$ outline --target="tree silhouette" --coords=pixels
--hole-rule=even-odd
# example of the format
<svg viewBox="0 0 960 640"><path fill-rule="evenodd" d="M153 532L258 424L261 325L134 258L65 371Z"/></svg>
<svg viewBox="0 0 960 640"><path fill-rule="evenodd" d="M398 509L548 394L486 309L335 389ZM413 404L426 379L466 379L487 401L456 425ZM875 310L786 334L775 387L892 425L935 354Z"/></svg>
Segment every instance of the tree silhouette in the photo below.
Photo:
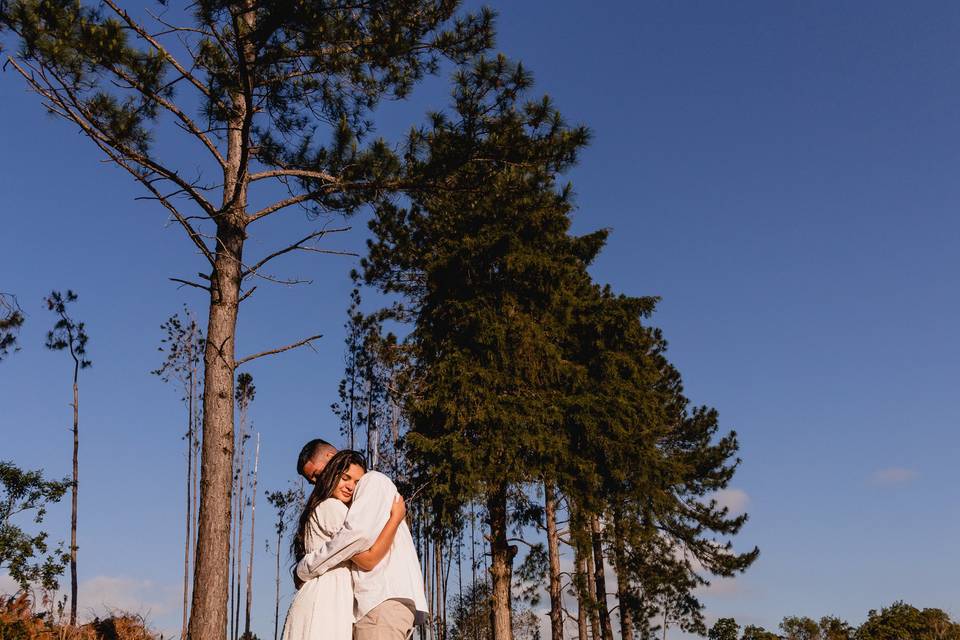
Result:
<svg viewBox="0 0 960 640"><path fill-rule="evenodd" d="M57 319L53 329L47 333L46 348L55 351L67 351L73 362L72 382L73 386L73 446L71 496L71 531L70 554L71 594L70 625L76 625L78 584L77 571L77 556L78 552L77 535L79 475L78 470L79 435L79 370L89 368L93 363L87 358L86 348L88 340L84 323L75 321L67 312L67 307L79 298L72 290L67 290L66 295L54 290L45 300L47 308L55 314Z"/></svg>
<svg viewBox="0 0 960 640"><path fill-rule="evenodd" d="M371 136L373 111L383 99L404 99L425 75L437 72L443 59L461 63L492 45L492 11L458 15L458 0L374 0L362 3L231 0L199 0L177 13L163 1L163 16L143 20L113 0L91 5L73 0L11 0L0 4L0 24L14 40L6 62L39 95L47 111L72 123L114 164L128 173L183 231L204 262L199 281L175 278L179 284L206 292L209 302L206 336L200 508L192 606L188 635L196 640L217 637L227 626L230 561L230 516L234 430L232 402L236 369L245 362L310 343L316 336L237 358L235 342L239 307L254 291L256 282L296 283L304 280L278 277L268 271L274 260L294 252L339 253L317 243L345 227L314 226L258 258L244 255L248 238L260 236L266 219L300 208L313 219L333 213L348 214L397 190L435 188L441 178L413 174L404 155ZM185 152L182 167L163 152L172 147ZM161 138L168 142L163 150L152 143Z"/></svg>
<svg viewBox="0 0 960 640"><path fill-rule="evenodd" d="M187 445L185 539L184 548L183 611L181 637L186 638L189 607L189 581L191 554L195 533L195 505L198 499L196 481L197 454L199 447L199 400L202 394L202 374L200 370L204 349L203 335L191 312L185 307L186 322L176 313L161 325L164 334L159 350L166 353L166 358L160 367L150 373L159 376L165 383L174 380L178 383L187 412L186 431L184 435Z"/></svg>
<svg viewBox="0 0 960 640"><path fill-rule="evenodd" d="M24 315L16 299L12 294L0 292L0 362L12 353L20 350L17 341L19 331L25 320Z"/></svg>

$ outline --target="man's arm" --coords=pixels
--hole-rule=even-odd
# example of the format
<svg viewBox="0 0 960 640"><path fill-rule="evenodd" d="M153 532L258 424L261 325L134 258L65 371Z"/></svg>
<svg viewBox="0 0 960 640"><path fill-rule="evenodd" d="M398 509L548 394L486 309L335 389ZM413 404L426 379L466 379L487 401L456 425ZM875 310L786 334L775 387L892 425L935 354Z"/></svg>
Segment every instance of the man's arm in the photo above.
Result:
<svg viewBox="0 0 960 640"><path fill-rule="evenodd" d="M316 551L306 554L298 563L296 573L304 581L317 577L356 554L369 548L375 540L389 518L390 511L397 491L392 481L386 476L377 472L368 472L358 482L352 503L346 517L343 528L333 538Z"/></svg>

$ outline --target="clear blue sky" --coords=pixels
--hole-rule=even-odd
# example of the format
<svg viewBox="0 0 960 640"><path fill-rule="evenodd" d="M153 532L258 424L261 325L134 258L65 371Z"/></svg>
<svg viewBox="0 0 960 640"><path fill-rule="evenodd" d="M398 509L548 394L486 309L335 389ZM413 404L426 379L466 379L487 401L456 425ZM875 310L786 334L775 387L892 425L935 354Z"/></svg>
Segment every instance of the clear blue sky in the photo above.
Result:
<svg viewBox="0 0 960 640"><path fill-rule="evenodd" d="M499 49L533 69L539 91L552 95L569 120L588 124L596 137L571 176L577 193L576 231L611 227L611 240L593 273L619 291L663 297L655 322L664 329L692 400L719 408L723 425L741 434L743 465L727 498L752 514L736 545L761 548L761 557L746 575L705 592L709 620L724 615L773 628L784 615L838 615L858 624L868 611L899 599L960 614L958 489L953 470L958 452L958 241L960 237L960 6L950 2L610 2L600 4L557 2L499 2ZM69 463L69 368L66 355L41 348L50 320L40 301L49 288L74 288L81 297L75 313L88 324L93 367L81 377L81 582L118 605L143 603L160 628L177 629L181 544L182 411L175 392L147 373L158 365L159 324L185 302L203 313L200 292L176 289L166 278L191 276L203 266L182 236L120 171L103 164L93 146L69 126L46 115L12 72L0 75L0 204L3 214L0 290L16 292L28 315L20 353L0 365L0 458L66 475ZM295 452L310 436L337 437L330 405L342 370L342 328L352 259L309 255L282 262L277 272L311 278L313 285L296 288L262 286L242 314L239 352L255 351L317 332L326 334L315 352L305 350L251 365L258 392L251 414L263 435L262 488L279 488L292 478ZM426 84L408 103L385 108L381 130L389 136L444 104L445 80ZM258 545L255 632L272 636L272 593L270 557ZM263 252L310 225L293 211L251 242L251 253ZM361 232L331 239L329 247L360 250ZM67 536L66 510L49 516L56 535ZM261 499L259 536L267 535L270 510ZM186 167L192 162L172 141L162 141Z"/></svg>

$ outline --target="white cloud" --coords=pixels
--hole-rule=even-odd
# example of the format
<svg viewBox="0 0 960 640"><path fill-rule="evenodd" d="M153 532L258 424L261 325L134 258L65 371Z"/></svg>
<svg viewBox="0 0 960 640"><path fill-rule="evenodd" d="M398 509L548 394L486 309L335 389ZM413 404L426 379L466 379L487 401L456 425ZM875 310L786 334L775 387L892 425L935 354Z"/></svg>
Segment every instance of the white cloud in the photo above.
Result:
<svg viewBox="0 0 960 640"><path fill-rule="evenodd" d="M159 618L166 618L162 621L167 624L180 612L182 593L176 586L160 584L150 580L143 580L119 576L97 576L80 582L78 586L78 619L81 624L91 621L95 617L105 617L115 613L140 614L150 626L167 637L179 634L166 629L156 629L154 622ZM10 594L16 592L20 586L7 574L0 574L0 594ZM57 596L57 600L62 600L66 592L62 587ZM63 579L62 585L68 585L68 579Z"/></svg>
<svg viewBox="0 0 960 640"><path fill-rule="evenodd" d="M870 475L869 480L872 485L877 486L895 486L907 484L912 481L918 476L918 472L914 470L901 467L890 467L875 471Z"/></svg>
<svg viewBox="0 0 960 640"><path fill-rule="evenodd" d="M81 582L79 586L78 603L88 618L113 611L138 613L148 617L162 616L176 610L178 606L178 592L175 587L159 584L153 581L119 576L97 576Z"/></svg>
<svg viewBox="0 0 960 640"><path fill-rule="evenodd" d="M719 597L736 597L743 594L743 588L736 578L713 578L710 585L698 589L698 592L704 595Z"/></svg>
<svg viewBox="0 0 960 640"><path fill-rule="evenodd" d="M738 515L744 513L750 501L749 495L744 491L740 489L723 489L716 492L713 496L717 501L720 506L727 507L732 515Z"/></svg>

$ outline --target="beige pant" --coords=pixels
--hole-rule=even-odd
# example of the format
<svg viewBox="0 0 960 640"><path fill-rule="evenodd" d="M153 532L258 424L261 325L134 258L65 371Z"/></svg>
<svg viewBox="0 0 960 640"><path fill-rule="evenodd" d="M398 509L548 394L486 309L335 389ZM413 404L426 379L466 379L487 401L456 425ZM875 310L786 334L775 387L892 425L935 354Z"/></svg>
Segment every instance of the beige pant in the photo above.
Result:
<svg viewBox="0 0 960 640"><path fill-rule="evenodd" d="M355 623L353 635L354 640L406 640L413 627L415 615L410 606L398 600L389 599L375 607L362 618Z"/></svg>

